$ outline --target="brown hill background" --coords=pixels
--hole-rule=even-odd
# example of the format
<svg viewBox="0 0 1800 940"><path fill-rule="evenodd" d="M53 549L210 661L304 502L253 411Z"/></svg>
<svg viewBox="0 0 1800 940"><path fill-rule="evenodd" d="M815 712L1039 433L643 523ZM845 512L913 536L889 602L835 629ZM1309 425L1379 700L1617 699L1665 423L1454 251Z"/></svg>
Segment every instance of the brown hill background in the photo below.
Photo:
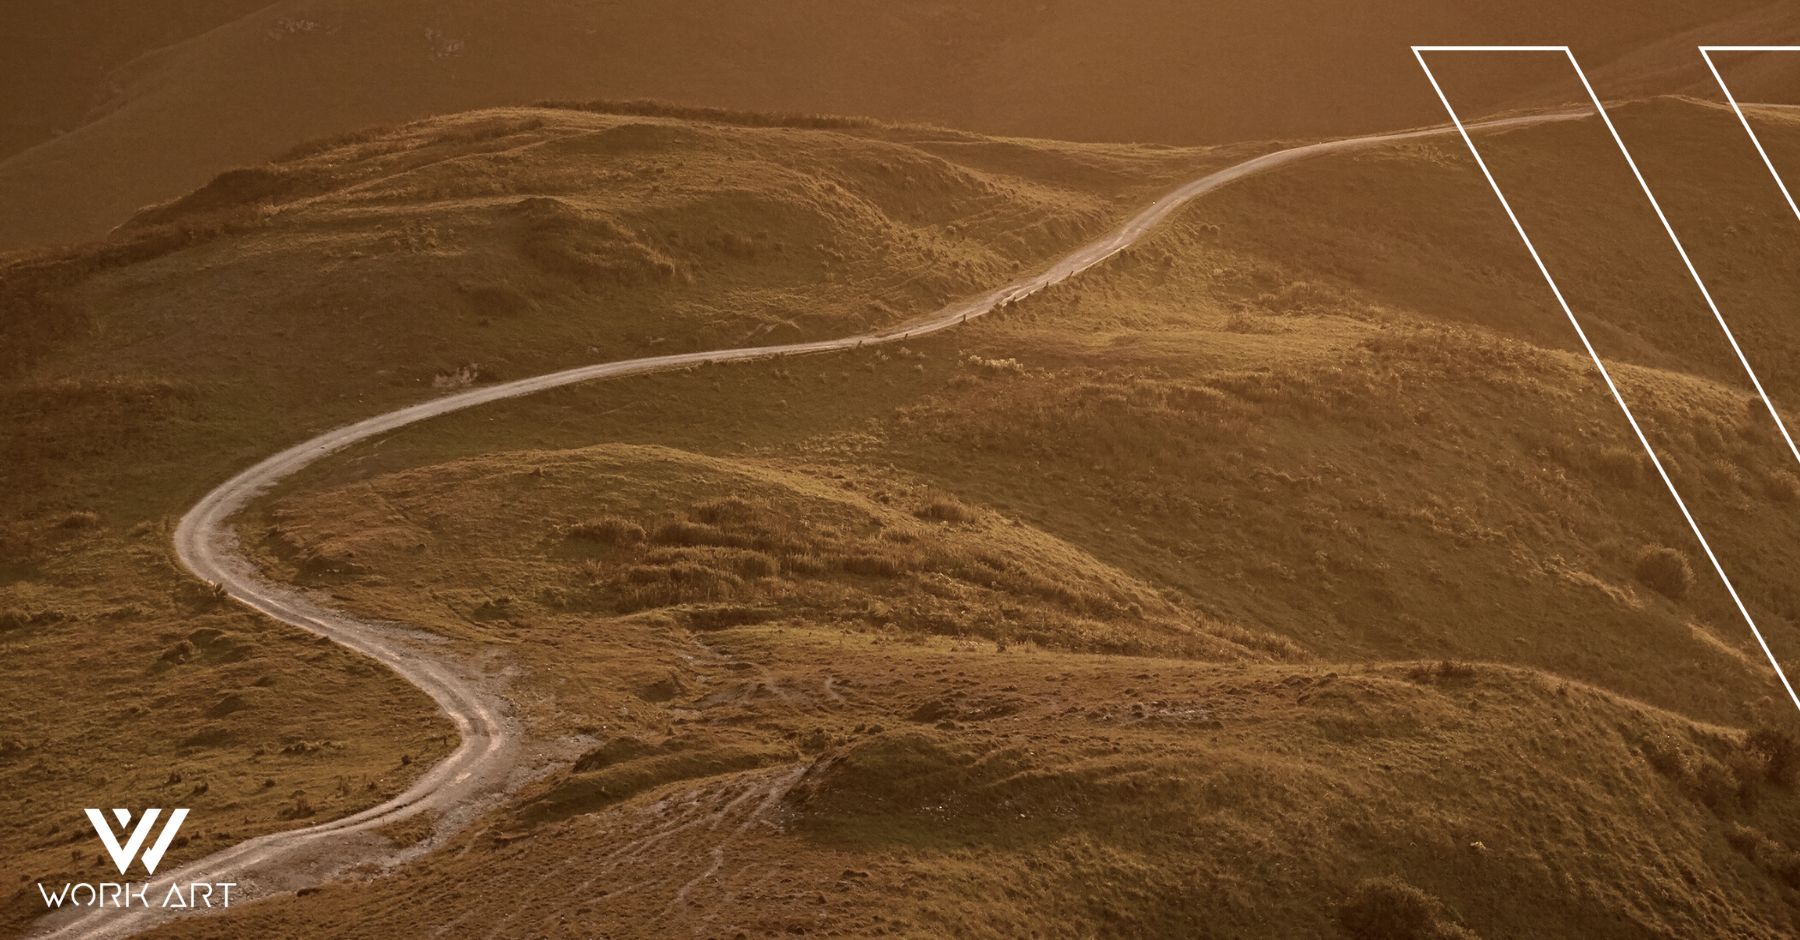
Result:
<svg viewBox="0 0 1800 940"><path fill-rule="evenodd" d="M1105 266L958 329L899 346L598 382L451 416L340 454L272 492L238 529L262 566L366 616L410 623L516 666L521 719L540 740L581 742L512 804L390 878L350 881L164 929L159 936L804 936L1775 937L1793 936L1800 903L1800 747L1791 710L1457 139L1446 135L1296 163L1213 192ZM99 269L70 297L96 324L28 365L18 400L61 409L11 426L36 443L44 481L21 485L41 557L13 592L70 618L20 630L142 662L76 567L137 548L125 535L230 458L212 440L265 451L275 408L314 424L425 393L427 370L464 351L508 376L585 356L686 342L845 330L931 301L888 288L934 273L978 283L1102 226L1101 204L1140 205L1147 180L1241 158L1243 149L1030 144L913 128L775 127L549 109L506 109L427 121L313 147L144 216L113 244L202 221L240 191L258 212L189 246ZM1790 516L1800 482L1602 125L1591 118L1481 134L1482 147L1784 663L1800 648ZM1785 412L1792 415L1799 229L1723 106L1669 97L1620 106L1614 116ZM284 760L245 811L266 828L307 806L335 816L357 804L317 781L335 767L356 780L394 759L380 727L331 715L330 735L362 749ZM202 749L212 725L247 734L258 713L211 719L191 709L120 727L226 799L263 779L240 738ZM140 435L93 435L79 376L164 373L196 334L222 355L182 376L195 405L143 407ZM1800 121L1783 110L1756 114L1779 167L1800 166ZM33 759L67 758L70 706L32 726ZM65 844L14 825L33 866L68 866ZM216 667L196 657L168 674L192 683ZM865 286L899 310L847 308ZM56 644L30 646L40 688ZM108 708L98 680L67 699ZM1022 216L1056 220L1021 244ZM755 319L797 305L792 325ZM844 193L880 212L847 215Z"/></svg>
<svg viewBox="0 0 1800 940"><path fill-rule="evenodd" d="M1694 41L1771 42L1792 34L1790 12L1752 1L1561 4L1548 0L1478 5L1399 0L1374 7L1312 0L1235 0L1198 6L1178 0L1135 0L1099 5L1060 0L994 0L980 4L803 0L771 5L708 1L573 3L539 0L359 3L342 0L296 0L259 6L248 0L204 0L148 7L119 3L29 4L11 0L0 6L0 156L0 248L97 237L141 207L189 191L227 167L264 160L295 141L440 112L564 97L647 97L736 108L838 112L941 123L993 133L1074 139L1191 143L1347 133L1434 121L1440 116L1405 47L1416 42L1569 42L1620 91L1709 91L1691 51ZM1540 100L1544 95L1506 70L1471 108ZM1779 83L1760 66L1757 92Z"/></svg>

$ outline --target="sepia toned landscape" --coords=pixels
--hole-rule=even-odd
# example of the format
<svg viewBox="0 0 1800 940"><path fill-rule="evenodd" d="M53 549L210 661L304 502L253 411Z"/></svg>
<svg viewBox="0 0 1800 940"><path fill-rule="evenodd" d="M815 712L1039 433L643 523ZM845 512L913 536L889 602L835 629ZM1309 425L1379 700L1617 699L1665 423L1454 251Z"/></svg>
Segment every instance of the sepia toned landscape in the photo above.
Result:
<svg viewBox="0 0 1800 940"><path fill-rule="evenodd" d="M10 78L0 98L0 706L0 935L60 937L1787 937L1800 930L1800 712L1770 662L1800 663L1800 461L1777 421L1800 410L1800 223L1769 171L1800 184L1800 53L1720 58L1767 165L1694 46L1800 41L1793 11L1752 2L1557 5L906 3L189 2L161 10L94 1L50 7L0 3ZM1607 105L1616 141L1563 56L1434 53L1430 66L1545 265L1541 272L1409 48L1443 42L1569 44ZM229 909L67 909L44 890L116 880L234 885ZM156 872L110 860L85 807L187 808ZM1544 276L1550 274L1644 434L1640 442Z"/></svg>

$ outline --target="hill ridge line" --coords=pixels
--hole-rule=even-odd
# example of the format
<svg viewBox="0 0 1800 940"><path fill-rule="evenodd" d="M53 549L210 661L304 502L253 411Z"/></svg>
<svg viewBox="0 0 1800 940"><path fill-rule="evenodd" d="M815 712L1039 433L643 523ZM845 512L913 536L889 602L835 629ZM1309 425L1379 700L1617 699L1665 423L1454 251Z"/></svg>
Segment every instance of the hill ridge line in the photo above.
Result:
<svg viewBox="0 0 1800 940"><path fill-rule="evenodd" d="M833 339L645 357L582 366L430 399L331 430L268 457L210 491L182 517L172 538L176 556L187 570L239 604L275 620L331 640L379 662L431 697L458 730L459 745L403 792L381 804L329 822L255 837L150 880L153 894L183 882L235 881L265 896L326 883L358 862L403 860L417 848L390 849L371 831L431 810L444 814L437 838L509 791L522 736L502 697L486 689L449 657L437 657L407 641L404 630L325 607L295 588L265 579L241 552L229 522L251 500L315 462L359 442L444 414L581 382L680 369L705 364L810 355L899 342L936 333L987 314L1091 269L1131 246L1191 201L1247 177L1316 156L1414 139L1453 135L1457 128L1445 125L1318 142L1274 151L1207 173L1165 194L1107 234L1078 247L1040 271L916 319L881 330ZM133 935L175 915L154 908L125 911L91 908L80 912L47 915L34 935L45 938L117 938ZM1515 116L1468 124L1473 131L1582 119L1594 113L1586 108Z"/></svg>

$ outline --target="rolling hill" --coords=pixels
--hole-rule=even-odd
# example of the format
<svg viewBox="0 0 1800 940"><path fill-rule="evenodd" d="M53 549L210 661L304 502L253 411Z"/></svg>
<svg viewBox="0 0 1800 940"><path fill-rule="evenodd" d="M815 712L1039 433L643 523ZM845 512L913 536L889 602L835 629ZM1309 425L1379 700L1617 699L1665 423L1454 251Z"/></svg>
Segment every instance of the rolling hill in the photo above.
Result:
<svg viewBox="0 0 1800 940"><path fill-rule="evenodd" d="M411 427L321 464L246 512L237 534L268 570L362 616L420 627L505 691L536 750L512 800L396 871L165 928L169 936L343 932L588 936L599 922L620 934L1055 935L1791 935L1800 882L1796 719L1457 140L1444 136L1302 162L1216 192L1101 269L944 335L840 356L714 366L562 390ZM76 87L15 128L0 168L4 244L109 236L0 258L0 641L8 662L0 756L6 929L36 913L27 882L88 865L84 834L54 812L99 791L130 805L182 799L200 818L173 863L257 834L343 815L397 792L452 744L429 700L365 661L258 620L180 575L166 551L171 517L229 472L318 430L458 388L626 356L833 336L892 325L1043 264L1185 179L1270 149L1249 139L1349 133L1437 119L1405 46L1410 41L1572 41L1608 89L1703 91L1685 58L1696 37L1768 40L1790 17L1778 7L1667 2L1616 9L1529 3L1483 13L1440 5L1092 4L381 4L293 0L128 21L72 70L106 89L79 118ZM1491 161L1783 660L1800 652L1791 509L1800 478L1596 120L1482 134ZM1623 105L1616 116L1785 414L1793 412L1800 235L1727 111L1690 96ZM1465 64L1444 69L1467 112L1571 98L1566 76ZM1800 167L1800 119L1757 112L1779 165ZM1755 66L1743 94L1764 98L1784 74ZM731 105L569 104L599 96ZM410 845L430 835L430 819L386 837Z"/></svg>
<svg viewBox="0 0 1800 940"><path fill-rule="evenodd" d="M639 108L629 114L570 108L481 111L308 144L271 165L226 173L196 192L146 211L102 244L32 253L0 266L4 361L0 370L0 638L9 676L0 695L14 724L0 739L0 792L12 823L0 830L8 895L0 923L15 930L42 909L28 882L86 868L85 831L65 808L100 795L121 805L182 800L200 820L169 853L173 865L264 832L342 816L394 795L453 745L453 733L425 696L364 659L249 615L183 574L168 552L174 516L235 469L315 431L477 382L651 352L824 335L890 324L1045 260L1201 168L1233 159L1208 150L1028 142L869 121Z"/></svg>
<svg viewBox="0 0 1800 940"><path fill-rule="evenodd" d="M17 150L0 162L0 249L96 238L143 206L177 196L230 167L259 163L293 142L437 113L558 99L647 98L764 111L835 112L946 124L994 134L1185 144L1355 133L1436 121L1439 113L1406 48L1420 42L1566 42L1599 67L1609 93L1711 92L1691 48L1693 41L1768 42L1792 32L1791 14L1780 4L1683 0L1574 6L1544 1L1481 6L1391 1L1374 10L1312 0L1211 4L1203 12L1177 0L1142 0L1102 5L1059 0L1010 0L972 5L929 0L888 3L793 2L772 6L724 2L571 4L552 0L364 3L341 0L290 0L262 5L221 1L105 17L97 28L92 3L17 11L7 66ZM1500 67L1470 107L1540 102L1553 91ZM78 28L87 54L50 61L36 51ZM1752 65L1759 95L1787 87L1788 65ZM25 146L46 125L63 131Z"/></svg>
<svg viewBox="0 0 1800 940"><path fill-rule="evenodd" d="M1795 718L1458 142L1445 136L1302 162L1216 192L1101 269L944 335L840 356L716 366L557 390L412 427L307 471L242 518L241 537L268 569L363 615L415 624L507 665L524 725L559 757L508 806L397 872L166 929L169 936L433 930L531 936L798 933L854 936L1190 934L1457 937L1549 934L1781 936L1792 932L1800 826ZM760 327L694 315L746 288L731 245L639 237L691 278L564 283L504 227L516 200L575 196L486 192L488 148L467 130L538 119L527 180L547 187L565 162L622 181L651 146L670 204L640 194L660 233L725 185L691 150L756 154L749 167L921 159L941 177L1006 167L988 226L950 232L966 187L911 185L922 230L957 239L970 281L1045 257L1101 222L1129 179L1230 162L1227 154L1002 142L902 128L774 129L656 117L511 111L437 120L300 152L289 175L328 152L333 185L320 197L282 192L269 229L220 232L178 263L151 258L101 277L198 279L180 295L224 298L241 262L276 271L317 256L293 247L430 226L459 271L481 253L495 278L549 277L564 318L599 301L703 345ZM1591 119L1482 134L1482 146L1780 654L1800 649L1785 505L1800 495L1794 469L1598 122ZM1623 106L1615 115L1780 404L1800 338L1784 318L1800 236L1726 110L1667 97ZM884 224L842 288L905 290L921 261L912 227ZM154 346L114 326L56 344L28 366L34 380ZM221 388L285 390L272 344L222 338ZM1772 110L1757 115L1782 164L1800 151L1800 121ZM212 207L231 178L139 218L151 228ZM1064 229L1015 245L1008 218L1069 212ZM421 377L363 391L359 408L422 394ZM571 200L587 230L612 234L617 206ZM839 184L875 205L886 191L877 172ZM830 280L810 329L841 327ZM778 290L797 291L784 260L754 267ZM542 368L564 354L547 342L512 365ZM355 323L374 336L405 320L371 315ZM298 396L323 421L344 403ZM465 157L420 161L447 144Z"/></svg>

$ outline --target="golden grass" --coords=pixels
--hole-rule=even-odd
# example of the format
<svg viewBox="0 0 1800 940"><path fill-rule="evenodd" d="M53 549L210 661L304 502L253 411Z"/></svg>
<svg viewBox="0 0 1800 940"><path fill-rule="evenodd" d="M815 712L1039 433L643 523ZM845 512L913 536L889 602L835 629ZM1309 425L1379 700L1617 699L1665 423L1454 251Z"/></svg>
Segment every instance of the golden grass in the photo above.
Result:
<svg viewBox="0 0 1800 940"><path fill-rule="evenodd" d="M200 586L175 576L165 555L166 529L145 525L126 533L92 513L73 513L57 525L12 525L16 537L30 540L35 561L9 554L0 625L0 652L5 662L0 702L10 720L0 739L0 797L9 822L0 827L1 931L20 931L44 909L31 883L94 879L111 870L80 811L87 806L187 806L193 813L164 864L179 864L259 834L339 816L379 802L399 790L454 743L448 727L436 723L426 697L354 654L224 606Z"/></svg>
<svg viewBox="0 0 1800 940"><path fill-rule="evenodd" d="M1791 718L1723 593L1698 570L1685 592L1642 584L1639 558L1688 551L1681 524L1592 373L1493 222L1476 178L1436 143L1303 166L1223 193L1103 270L945 337L828 360L740 364L573 389L408 431L286 486L245 530L287 572L330 588L359 609L506 649L542 691L526 720L580 742L569 765L527 793L521 808L395 883L347 887L232 918L212 930L297 930L354 917L373 936L401 893L441 923L494 923L491 901L456 889L475 873L533 913L504 927L520 936L615 923L626 936L681 926L901 936L1015 936L1023 923L1051 933L1327 935L1405 929L1421 935L1781 935L1799 840ZM1601 211L1547 220L1571 255L1567 277L1623 363L1616 373L1779 649L1791 649L1791 542L1766 506L1792 474L1783 451L1716 358L1684 359L1692 286L1656 274L1617 279L1608 265L1655 240L1609 179L1537 176L1520 201L1542 213L1564 185L1598 193ZM1578 139L1562 127L1506 136L1503 160L1541 169ZM1626 116L1666 122L1678 150L1717 114L1662 102ZM571 902L549 871L610 884L630 870L634 890ZM1728 160L1712 168L1732 193L1758 185ZM1747 235L1758 254L1780 250L1772 222ZM1778 357L1792 340L1750 317ZM1780 297L1783 271L1751 284Z"/></svg>
<svg viewBox="0 0 1800 940"><path fill-rule="evenodd" d="M165 547L173 517L229 473L313 431L467 384L640 353L835 333L910 316L1012 272L1098 229L1201 158L1197 153L1056 145L1026 147L915 129L746 129L558 110L491 111L370 132L300 150L280 163L231 172L98 244L7 258L0 273L0 634L12 728L0 737L6 930L38 912L30 881L93 871L80 807L186 804L195 814L169 865L262 832L336 817L394 794L453 743L425 697L352 655L238 614L176 571ZM651 632L658 595L685 601L712 591L735 598L683 612L686 622L725 624L762 605L761 591L792 558L697 544L644 543L635 579L588 586L576 548L557 562L568 591L603 607L643 608ZM637 521L613 532L598 509L531 532L562 547L635 541ZM315 545L293 562L322 583L368 569L367 547ZM853 542L832 565L833 578L889 580L890 542ZM496 595L470 601L485 640L506 643L522 607ZM601 727L628 701L588 693L562 728ZM1088 621L1058 608L1057 630ZM637 688L660 680L651 656ZM84 680L70 684L70 648ZM359 533L372 545L391 532Z"/></svg>
<svg viewBox="0 0 1800 940"><path fill-rule="evenodd" d="M1229 188L1103 269L945 337L826 359L739 364L574 388L416 427L308 471L245 518L241 534L271 568L365 614L413 622L512 667L522 721L563 760L500 812L393 879L346 885L174 929L196 935L492 929L520 936L729 930L911 936L1115 935L1417 933L1778 936L1787 930L1799 831L1793 723L1728 602L1701 569L1683 591L1663 551L1689 552L1681 524L1482 193L1450 143L1431 142L1305 165ZM1541 172L1593 154L1574 125L1504 135L1495 162L1525 182L1519 201L1563 251L1570 288L1621 362L1618 376L1779 650L1793 649L1792 541L1767 503L1792 482L1788 458L1714 355L1689 359L1691 284L1617 266L1657 238L1610 177ZM647 238L614 207L547 191L518 207L482 154L353 183L339 199L345 240L367 237L351 220L415 219L406 252L467 258L457 215L489 199L523 232L546 217L567 245L508 253L493 277L550 310L528 278L576 278L580 292L692 314L719 285L801 284L796 252L849 293L877 290L933 256L900 234L891 272L874 274L786 234L721 241ZM570 115L467 118L450 147L571 147L609 167L709 165L720 134L775 152L800 131L629 123L553 133ZM995 171L831 137L866 175L867 216L939 225ZM664 204L656 194L705 181L673 170L619 182L670 218L788 218L758 200L707 189ZM64 500L11 538L39 566L117 510ZM973 281L1089 225L1076 211L1012 249L995 229L955 267ZM1718 113L1662 101L1624 114L1634 129L1663 122L1676 161ZM329 151L405 168L433 143L420 128L360 136ZM1756 191L1752 165L1696 162L1674 193ZM1780 362L1795 342L1776 317L1751 315L1744 326ZM7 600L29 631L62 595L34 585ZM1736 235L1754 256L1781 256L1773 220ZM996 144L981 158L1040 168L1077 152L1023 155ZM1731 288L1784 297L1785 268ZM170 428L198 420L168 395L155 400ZM1022 184L1018 213L1039 212L1047 183ZM274 814L307 810L284 784L269 799ZM1557 213L1579 194L1594 211Z"/></svg>
<svg viewBox="0 0 1800 940"><path fill-rule="evenodd" d="M722 922L750 933L1012 937L1022 924L1125 935L1182 935L1199 923L1228 934L1336 935L1367 879L1400 879L1425 895L1435 921L1462 924L1484 936L1526 934L1548 926L1622 938L1647 931L1772 936L1783 928L1783 830L1792 790L1757 781L1761 802L1704 804L1689 782L1658 769L1642 750L1653 739L1694 767L1722 767L1742 746L1733 734L1527 671L1487 666L1455 684L1414 682L1405 663L1386 667L1246 666L974 648L937 641L899 645L822 628L762 625L709 633L705 644L724 655L685 667L690 690L661 707L677 719L674 734L644 738L549 779L518 810L410 868L409 877L341 887L183 927L201 937L308 931L333 922L356 936L505 920L503 935L578 933L601 921L623 936L656 936ZM758 701L717 695L740 675L733 662L757 663ZM753 814L771 774L800 774L765 816ZM1310 903L1270 905L1270 892ZM1704 879L1708 892L1686 889L1684 877Z"/></svg>

